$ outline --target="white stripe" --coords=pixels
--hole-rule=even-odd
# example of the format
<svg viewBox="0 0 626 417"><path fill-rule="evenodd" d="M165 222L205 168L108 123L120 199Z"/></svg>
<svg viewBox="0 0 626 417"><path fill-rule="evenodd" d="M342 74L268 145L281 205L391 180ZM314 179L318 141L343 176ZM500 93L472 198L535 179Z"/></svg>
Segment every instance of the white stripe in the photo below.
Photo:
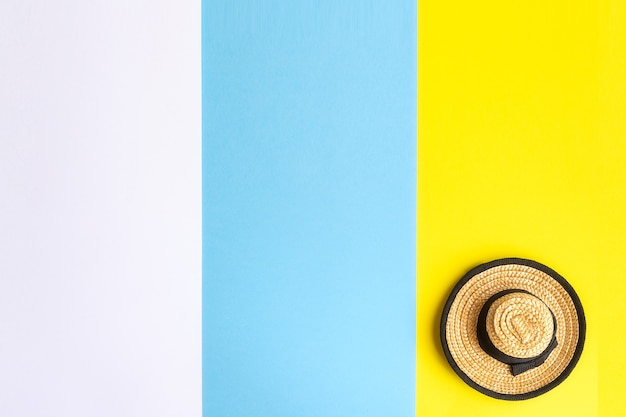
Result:
<svg viewBox="0 0 626 417"><path fill-rule="evenodd" d="M3 0L0 4L0 341L0 414L7 416L133 416L199 416L201 412L201 131L200 2L131 0L83 1Z"/></svg>

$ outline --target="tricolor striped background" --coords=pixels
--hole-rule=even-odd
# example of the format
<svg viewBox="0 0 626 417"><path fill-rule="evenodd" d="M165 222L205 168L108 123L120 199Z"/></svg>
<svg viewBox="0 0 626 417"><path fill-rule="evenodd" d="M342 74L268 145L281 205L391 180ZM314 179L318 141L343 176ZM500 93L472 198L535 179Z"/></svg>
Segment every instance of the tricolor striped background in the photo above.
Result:
<svg viewBox="0 0 626 417"><path fill-rule="evenodd" d="M626 194L626 7L618 0L525 2L401 1L143 1L5 0L0 6L0 416L462 416L613 416L623 410L624 336ZM579 365L565 383L539 398L522 402L505 402L486 397L463 384L446 363L437 342L438 316L452 284L475 264L505 256L523 256L548 264L568 278L582 299L588 319L588 340Z"/></svg>

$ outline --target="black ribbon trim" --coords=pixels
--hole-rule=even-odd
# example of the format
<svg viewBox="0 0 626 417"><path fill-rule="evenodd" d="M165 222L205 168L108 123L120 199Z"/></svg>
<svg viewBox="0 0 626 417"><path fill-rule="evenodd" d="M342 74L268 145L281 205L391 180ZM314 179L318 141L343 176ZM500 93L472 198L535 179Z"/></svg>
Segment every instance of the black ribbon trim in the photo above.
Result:
<svg viewBox="0 0 626 417"><path fill-rule="evenodd" d="M547 347L543 352L536 356L531 358L517 358L507 355L495 347L488 335L486 324L486 318L490 307L496 300L505 295L512 293L522 292L533 295L527 291L519 289L510 289L498 293L489 298L482 308L478 318L477 330L478 342L482 349L488 354L495 359L511 366L511 373L515 376L537 367L544 363L554 349L558 344L556 337L556 319L553 313L552 315L554 323L554 331L552 339Z"/></svg>

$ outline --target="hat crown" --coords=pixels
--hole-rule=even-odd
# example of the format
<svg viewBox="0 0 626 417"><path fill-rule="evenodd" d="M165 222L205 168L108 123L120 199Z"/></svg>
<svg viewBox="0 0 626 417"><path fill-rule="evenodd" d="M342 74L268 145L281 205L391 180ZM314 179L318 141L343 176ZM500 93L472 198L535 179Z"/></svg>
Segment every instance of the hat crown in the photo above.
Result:
<svg viewBox="0 0 626 417"><path fill-rule="evenodd" d="M514 337L522 344L528 344L531 339L533 334L537 332L536 326L531 322L523 315L516 315L511 318L511 330Z"/></svg>
<svg viewBox="0 0 626 417"><path fill-rule="evenodd" d="M548 346L553 338L554 330L554 322L553 315L548 306L538 298L526 292L514 292L502 296L493 302L489 308L486 319L487 334L495 347L506 355L516 358L532 358L542 353Z"/></svg>

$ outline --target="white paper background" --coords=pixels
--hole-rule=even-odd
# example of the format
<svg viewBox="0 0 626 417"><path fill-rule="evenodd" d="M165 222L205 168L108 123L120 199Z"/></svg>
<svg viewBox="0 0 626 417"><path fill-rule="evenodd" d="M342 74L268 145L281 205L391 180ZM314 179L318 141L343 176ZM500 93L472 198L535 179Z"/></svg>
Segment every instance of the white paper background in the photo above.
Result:
<svg viewBox="0 0 626 417"><path fill-rule="evenodd" d="M201 116L200 1L92 0L4 0L0 2L0 416L67 416L199 416L201 412Z"/></svg>

